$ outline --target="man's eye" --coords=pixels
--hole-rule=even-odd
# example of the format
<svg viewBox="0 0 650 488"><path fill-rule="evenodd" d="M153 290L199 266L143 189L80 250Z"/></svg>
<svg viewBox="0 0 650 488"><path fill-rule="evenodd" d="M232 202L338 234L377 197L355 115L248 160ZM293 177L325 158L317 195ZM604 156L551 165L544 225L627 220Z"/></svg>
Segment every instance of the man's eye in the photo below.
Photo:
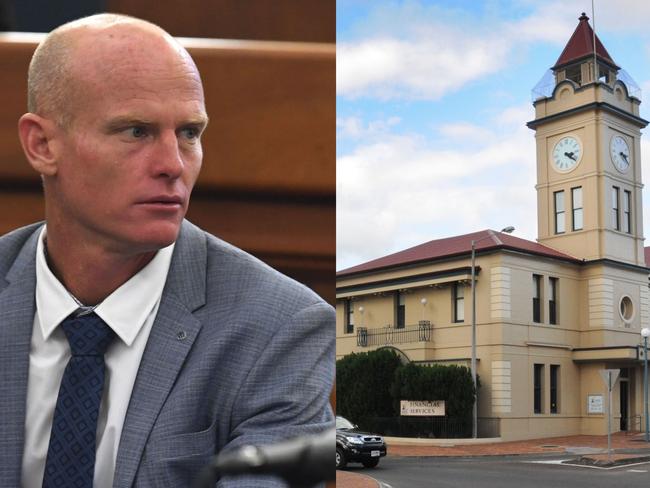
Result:
<svg viewBox="0 0 650 488"><path fill-rule="evenodd" d="M188 128L184 128L181 132L185 138L192 140L193 139L197 139L200 135L200 133L198 129L193 127L189 127Z"/></svg>
<svg viewBox="0 0 650 488"><path fill-rule="evenodd" d="M134 138L141 138L147 135L146 131L144 127L136 126L128 128L128 134Z"/></svg>

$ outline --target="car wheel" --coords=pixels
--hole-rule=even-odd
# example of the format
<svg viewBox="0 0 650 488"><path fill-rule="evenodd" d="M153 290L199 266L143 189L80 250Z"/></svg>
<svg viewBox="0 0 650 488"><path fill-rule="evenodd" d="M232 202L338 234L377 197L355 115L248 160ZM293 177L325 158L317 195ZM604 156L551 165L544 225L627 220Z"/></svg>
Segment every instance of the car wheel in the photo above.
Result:
<svg viewBox="0 0 650 488"><path fill-rule="evenodd" d="M377 459L366 460L368 461L363 461L363 466L367 468L373 468L377 466L379 462L379 458L375 458Z"/></svg>
<svg viewBox="0 0 650 488"><path fill-rule="evenodd" d="M341 469L346 467L347 461L345 457L345 455L342 449L337 447L336 452L336 469Z"/></svg>

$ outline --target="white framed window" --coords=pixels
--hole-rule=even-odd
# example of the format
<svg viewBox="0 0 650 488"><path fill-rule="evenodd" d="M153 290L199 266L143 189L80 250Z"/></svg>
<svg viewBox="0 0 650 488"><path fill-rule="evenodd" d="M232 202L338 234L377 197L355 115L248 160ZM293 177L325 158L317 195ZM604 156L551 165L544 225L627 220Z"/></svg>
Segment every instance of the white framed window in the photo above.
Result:
<svg viewBox="0 0 650 488"><path fill-rule="evenodd" d="M452 290L453 318L452 316L453 322L464 322L464 309L465 311L464 302L464 284L460 283L454 283Z"/></svg>
<svg viewBox="0 0 650 488"><path fill-rule="evenodd" d="M560 234L565 232L565 210L564 191L558 191L554 193L554 201L555 223L555 234Z"/></svg>
<svg viewBox="0 0 650 488"><path fill-rule="evenodd" d="M626 295L621 297L619 304L619 312L621 317L626 325L629 326L634 318L635 311L633 303L630 297Z"/></svg>
<svg viewBox="0 0 650 488"><path fill-rule="evenodd" d="M345 333L350 334L354 332L354 305L351 299L346 299L344 303L345 309Z"/></svg>
<svg viewBox="0 0 650 488"><path fill-rule="evenodd" d="M623 232L630 233L632 232L631 219L631 214L630 210L631 206L631 192L627 190L624 190L623 195L623 217L622 221L623 229L622 227Z"/></svg>
<svg viewBox="0 0 650 488"><path fill-rule="evenodd" d="M620 219L619 206L620 196L620 189L617 187L612 187L612 192L611 196L612 200L611 204L612 206L612 214L611 212L612 220L612 225L615 230L621 230Z"/></svg>
<svg viewBox="0 0 650 488"><path fill-rule="evenodd" d="M571 188L572 204L572 230L583 230L583 214L582 191L582 187Z"/></svg>

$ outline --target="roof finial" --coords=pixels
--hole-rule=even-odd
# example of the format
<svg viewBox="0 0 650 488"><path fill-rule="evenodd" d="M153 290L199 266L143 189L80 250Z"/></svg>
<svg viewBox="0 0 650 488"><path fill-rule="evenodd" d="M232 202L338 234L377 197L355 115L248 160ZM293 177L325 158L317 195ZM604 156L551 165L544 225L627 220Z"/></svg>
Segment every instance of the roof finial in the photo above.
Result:
<svg viewBox="0 0 650 488"><path fill-rule="evenodd" d="M582 12L581 16L579 18L580 21L588 21L589 19L585 12Z"/></svg>

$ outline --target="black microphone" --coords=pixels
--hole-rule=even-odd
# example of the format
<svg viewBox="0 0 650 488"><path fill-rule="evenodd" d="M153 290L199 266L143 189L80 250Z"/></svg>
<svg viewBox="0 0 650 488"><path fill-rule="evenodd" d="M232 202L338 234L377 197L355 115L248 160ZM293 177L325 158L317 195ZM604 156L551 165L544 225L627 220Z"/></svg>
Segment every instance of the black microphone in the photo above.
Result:
<svg viewBox="0 0 650 488"><path fill-rule="evenodd" d="M327 481L334 481L336 477L335 462L335 430L333 428L318 434L307 435L273 444L258 446L247 445L235 450L217 455L212 461L202 472L196 486L200 488L214 487L217 476L247 474L270 474L279 476L285 480L291 488L308 488L320 482Z"/></svg>

